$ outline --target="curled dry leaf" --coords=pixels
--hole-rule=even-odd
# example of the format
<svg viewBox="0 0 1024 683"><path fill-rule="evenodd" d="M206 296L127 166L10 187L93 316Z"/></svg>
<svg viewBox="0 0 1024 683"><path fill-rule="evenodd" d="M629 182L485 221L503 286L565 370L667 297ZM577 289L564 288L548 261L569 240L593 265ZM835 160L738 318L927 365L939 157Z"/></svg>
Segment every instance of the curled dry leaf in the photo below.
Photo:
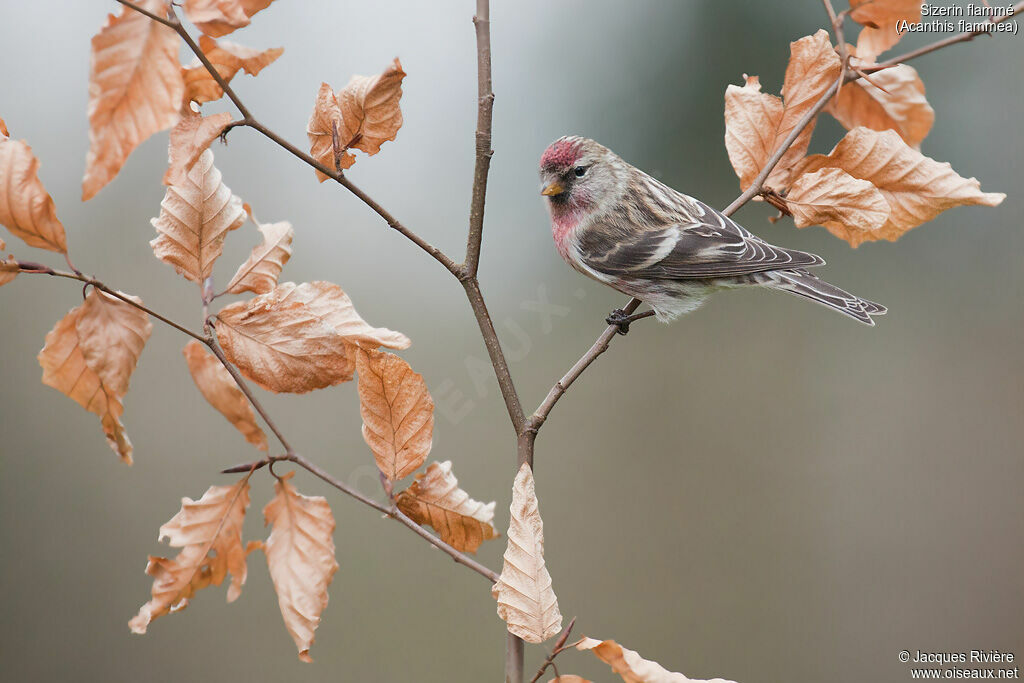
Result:
<svg viewBox="0 0 1024 683"><path fill-rule="evenodd" d="M370 349L374 349L380 346L397 349L409 348L411 341L404 334L389 329L370 326L357 313L351 300L338 285L322 281L317 281L301 285L295 293L295 297L304 303L342 336L347 343Z"/></svg>
<svg viewBox="0 0 1024 683"><path fill-rule="evenodd" d="M834 235L855 245L872 238L870 234L883 226L890 216L889 204L878 189L870 182L854 178L838 168L828 168L799 176L790 189L785 199L786 206L792 214L796 227L801 228L813 225L823 225Z"/></svg>
<svg viewBox="0 0 1024 683"><path fill-rule="evenodd" d="M399 509L419 524L429 525L437 531L443 541L460 551L474 553L483 541L497 537L493 524L495 502L485 504L474 500L458 486L458 482L452 471L451 460L440 463L431 463L425 472L418 474L412 485L397 495L396 502Z"/></svg>
<svg viewBox="0 0 1024 683"><path fill-rule="evenodd" d="M257 424L252 408L225 367L196 340L192 340L185 347L183 351L192 379L208 402L245 436L246 440L260 450L268 451L267 437Z"/></svg>
<svg viewBox="0 0 1024 683"><path fill-rule="evenodd" d="M530 643L539 643L558 634L562 627L562 618L552 586L552 581L544 560L543 523L540 516L532 471L528 464L524 462L515 478L510 509L511 516L503 568L499 579L492 588L492 596L498 601L497 613L507 624L508 631Z"/></svg>
<svg viewBox="0 0 1024 683"><path fill-rule="evenodd" d="M207 148L188 172L184 182L167 188L159 217L150 220L159 234L150 244L157 258L174 267L176 271L188 279L200 284L211 275L214 263L223 251L223 242L228 231L236 229L244 223L245 215L241 200L223 183L221 174L213 164L213 153Z"/></svg>
<svg viewBox="0 0 1024 683"><path fill-rule="evenodd" d="M835 98L831 101L826 109L848 130L860 125L875 130L895 130L911 147L918 148L931 129L934 122L935 112L925 98L925 87L914 68L903 63L875 73L868 80L863 78L843 86Z"/></svg>
<svg viewBox="0 0 1024 683"><path fill-rule="evenodd" d="M239 596L247 574L246 551L242 543L242 528L249 501L248 474L233 486L211 486L198 501L183 497L180 511L159 529L159 541L167 540L170 546L183 549L174 559L150 556L146 571L154 580L151 590L151 598L128 623L133 633L144 634L153 620L170 612L183 610L197 591L210 585L220 585L230 571L232 580L226 597L230 603Z"/></svg>
<svg viewBox="0 0 1024 683"><path fill-rule="evenodd" d="M123 7L119 16L110 15L107 24L92 40L91 66L88 111L90 130L90 145L83 182L83 200L90 199L115 177L134 148L152 134L170 127L177 121L184 87L178 60L179 40L175 31L127 7ZM158 15L166 11L167 3L163 0L141 0L138 5Z"/></svg>
<svg viewBox="0 0 1024 683"><path fill-rule="evenodd" d="M289 222L268 223L256 225L263 237L263 242L255 247L246 261L239 268L228 285L226 291L235 294L249 291L261 294L271 291L276 285L281 271L291 256L294 232Z"/></svg>
<svg viewBox="0 0 1024 683"><path fill-rule="evenodd" d="M189 106L185 106L182 110L180 121L171 129L168 151L168 168L163 178L163 185L184 185L188 182L187 173L195 164L201 155L232 120L231 115L226 112L219 113L204 117Z"/></svg>
<svg viewBox="0 0 1024 683"><path fill-rule="evenodd" d="M226 35L237 29L248 25L252 16L269 6L273 0L185 0L183 8L188 19L200 29L204 34L215 37Z"/></svg>
<svg viewBox="0 0 1024 683"><path fill-rule="evenodd" d="M146 312L93 288L82 305L72 310L47 334L44 348L39 352L38 359L43 369L43 383L60 391L100 417L102 427L111 448L129 465L132 461L132 446L120 419L124 409L121 400L127 392L131 373L153 328Z"/></svg>
<svg viewBox="0 0 1024 683"><path fill-rule="evenodd" d="M382 73L372 76L353 76L342 91L335 94L327 83L321 85L307 130L311 145L311 155L329 168L335 168L333 133L336 125L341 143L347 148L341 159L341 169L347 169L355 163L355 157L348 149L358 149L370 155L376 154L385 141L394 140L403 122L400 104L402 81L406 75L396 57L392 64ZM318 171L317 176L321 182L328 177Z"/></svg>
<svg viewBox="0 0 1024 683"><path fill-rule="evenodd" d="M229 305L217 314L215 324L218 339L227 357L247 377L271 392L303 393L351 380L354 372L354 360L348 352L349 345L341 334L326 321L335 285L321 282L295 284L287 281L267 293L249 300Z"/></svg>
<svg viewBox="0 0 1024 683"><path fill-rule="evenodd" d="M897 30L898 24L904 20L915 24L921 20L921 3L914 0L850 0L850 18L864 26L859 36L856 50L858 58L873 62L878 55L892 48L900 40L901 35Z"/></svg>
<svg viewBox="0 0 1024 683"><path fill-rule="evenodd" d="M877 231L853 233L849 238L852 245L856 246L863 241L883 239L895 241L907 231L934 218L943 211L957 206L968 205L996 206L1006 198L1004 193L982 193L977 179L960 177L949 164L935 161L908 146L894 130L876 131L860 127L850 130L829 155L813 155L806 158L799 168L799 173L810 173L825 168L838 168L855 178L871 182L882 194L890 206L890 217Z"/></svg>
<svg viewBox="0 0 1024 683"><path fill-rule="evenodd" d="M264 509L265 523L272 526L272 530L263 547L285 625L299 651L299 659L305 662L312 662L309 651L314 641L314 633L320 621L320 616L328 601L328 587L338 567L332 535L336 524L327 501L322 496L310 497L299 494L289 481L293 473L289 473L275 482L275 497Z"/></svg>
<svg viewBox="0 0 1024 683"><path fill-rule="evenodd" d="M263 69L283 54L283 48L273 48L262 50L249 48L226 41L216 41L206 36L201 36L199 42L201 50L220 75L226 82L230 82L239 71L243 70L250 75L255 76ZM184 103L193 101L201 104L222 98L224 91L197 57L188 67L182 67L182 76L185 84Z"/></svg>
<svg viewBox="0 0 1024 683"><path fill-rule="evenodd" d="M55 204L38 177L39 162L28 145L24 142L2 137L0 141L0 223L30 246L67 254L65 231L56 214Z"/></svg>
<svg viewBox="0 0 1024 683"><path fill-rule="evenodd" d="M359 376L358 389L363 426L362 430L363 438L373 451L376 463L381 473L391 481L399 480L409 475L423 464L431 448L434 419L434 402L421 375L414 372L404 360L393 354L360 348L356 355L356 365Z"/></svg>
<svg viewBox="0 0 1024 683"><path fill-rule="evenodd" d="M582 651L590 651L607 664L627 683L733 683L720 678L710 679L691 679L682 674L668 671L656 662L644 659L636 652L623 647L613 640L602 641L591 638L585 638L576 645L576 649Z"/></svg>
<svg viewBox="0 0 1024 683"><path fill-rule="evenodd" d="M183 9L187 18L204 34L217 37L226 35L250 23L250 18L245 12L239 0L184 0Z"/></svg>
<svg viewBox="0 0 1024 683"><path fill-rule="evenodd" d="M730 160L744 190L748 188L775 151L793 130L798 122L837 80L841 69L839 58L831 44L827 32L822 29L815 34L791 43L791 54L782 91L783 99L762 92L758 77L747 77L744 87L729 85L725 97L726 147ZM793 168L806 153L814 127L813 120L797 138L768 177L766 184L775 187L785 186L793 174Z"/></svg>

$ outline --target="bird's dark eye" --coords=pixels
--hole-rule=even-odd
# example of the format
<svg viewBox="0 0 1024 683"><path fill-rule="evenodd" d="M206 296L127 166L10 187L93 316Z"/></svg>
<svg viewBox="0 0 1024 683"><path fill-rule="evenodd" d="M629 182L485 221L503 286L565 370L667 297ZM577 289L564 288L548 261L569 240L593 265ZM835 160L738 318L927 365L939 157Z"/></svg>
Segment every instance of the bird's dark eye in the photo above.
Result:
<svg viewBox="0 0 1024 683"><path fill-rule="evenodd" d="M584 176L588 168L584 166L576 166L574 169L574 174L576 177L580 177Z"/></svg>

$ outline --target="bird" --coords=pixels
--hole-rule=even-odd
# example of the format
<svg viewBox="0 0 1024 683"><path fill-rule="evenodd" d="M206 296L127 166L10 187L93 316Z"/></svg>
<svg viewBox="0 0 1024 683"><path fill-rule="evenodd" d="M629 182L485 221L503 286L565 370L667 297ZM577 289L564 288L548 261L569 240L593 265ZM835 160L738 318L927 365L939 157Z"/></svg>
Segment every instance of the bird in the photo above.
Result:
<svg viewBox="0 0 1024 683"><path fill-rule="evenodd" d="M873 317L887 313L884 306L861 298L823 280L806 269L825 265L825 259L810 253L771 245L705 203L671 188L627 162L603 145L582 136L563 136L549 145L540 158L541 195L546 199L555 246L566 263L584 275L648 304L652 310L628 315L623 309L614 309L605 321L622 334L628 334L630 322L653 315L665 324L701 306L710 294L720 290L756 286L782 291L808 299L873 327Z"/></svg>

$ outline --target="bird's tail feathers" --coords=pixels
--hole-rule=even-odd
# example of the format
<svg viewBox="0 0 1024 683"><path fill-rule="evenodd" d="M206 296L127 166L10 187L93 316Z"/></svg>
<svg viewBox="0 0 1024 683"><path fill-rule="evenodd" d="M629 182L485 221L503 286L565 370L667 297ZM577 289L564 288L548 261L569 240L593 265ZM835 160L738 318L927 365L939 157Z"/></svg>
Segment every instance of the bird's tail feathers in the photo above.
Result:
<svg viewBox="0 0 1024 683"><path fill-rule="evenodd" d="M764 283L768 287L800 296L824 305L867 325L874 325L873 316L886 314L887 310L883 305L862 299L833 285L802 269L794 269L764 273L768 281Z"/></svg>

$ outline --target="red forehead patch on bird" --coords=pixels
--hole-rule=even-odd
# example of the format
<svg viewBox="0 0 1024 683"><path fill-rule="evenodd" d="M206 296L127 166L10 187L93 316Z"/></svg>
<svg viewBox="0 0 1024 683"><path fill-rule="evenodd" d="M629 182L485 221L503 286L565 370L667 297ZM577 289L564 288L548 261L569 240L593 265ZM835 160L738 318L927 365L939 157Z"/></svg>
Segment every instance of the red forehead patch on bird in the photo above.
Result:
<svg viewBox="0 0 1024 683"><path fill-rule="evenodd" d="M566 167L570 166L578 160L582 155L582 147L579 141L570 139L560 139L551 144L545 151L541 157L540 164L542 168L561 167Z"/></svg>

